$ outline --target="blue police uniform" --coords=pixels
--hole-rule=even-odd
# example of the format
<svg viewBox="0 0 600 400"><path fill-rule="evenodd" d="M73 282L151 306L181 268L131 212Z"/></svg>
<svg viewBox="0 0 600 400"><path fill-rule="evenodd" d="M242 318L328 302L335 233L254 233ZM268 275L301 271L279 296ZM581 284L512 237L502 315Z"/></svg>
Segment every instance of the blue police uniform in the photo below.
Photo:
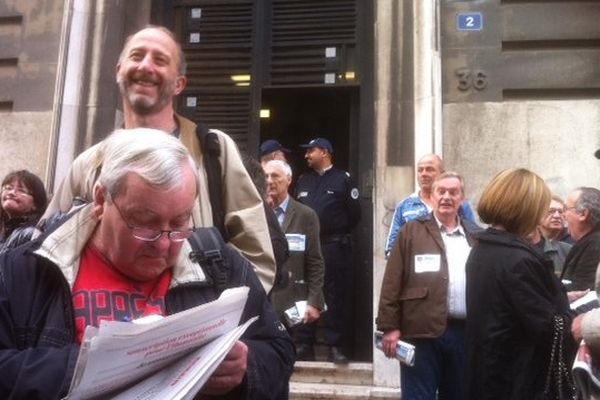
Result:
<svg viewBox="0 0 600 400"><path fill-rule="evenodd" d="M361 214L358 190L347 172L331 167L321 175L312 169L299 177L296 187L296 196L297 200L314 209L320 219L320 230L322 251L325 265L324 287L323 289L327 311L324 315L324 334L326 344L332 347L342 347L346 341L345 333L351 330L350 321L352 310L348 305L351 301L349 290L352 284L352 261L350 233L360 220Z"/></svg>

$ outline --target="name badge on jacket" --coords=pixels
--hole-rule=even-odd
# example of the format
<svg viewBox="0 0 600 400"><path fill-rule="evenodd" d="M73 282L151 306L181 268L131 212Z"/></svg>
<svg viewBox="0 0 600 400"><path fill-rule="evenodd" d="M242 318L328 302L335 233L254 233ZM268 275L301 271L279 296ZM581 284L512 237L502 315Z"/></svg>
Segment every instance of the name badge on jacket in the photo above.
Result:
<svg viewBox="0 0 600 400"><path fill-rule="evenodd" d="M291 233L293 234L286 234L286 237L288 242L288 246L290 251L296 251L303 252L305 251L306 243L306 236L303 234L295 234Z"/></svg>
<svg viewBox="0 0 600 400"><path fill-rule="evenodd" d="M440 270L440 261L441 259L439 254L423 254L419 255L415 255L415 273L436 272Z"/></svg>

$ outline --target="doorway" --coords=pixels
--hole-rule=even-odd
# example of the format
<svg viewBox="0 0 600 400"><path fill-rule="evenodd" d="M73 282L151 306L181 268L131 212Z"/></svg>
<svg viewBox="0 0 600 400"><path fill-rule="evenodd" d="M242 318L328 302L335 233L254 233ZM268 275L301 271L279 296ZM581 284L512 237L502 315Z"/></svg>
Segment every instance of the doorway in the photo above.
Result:
<svg viewBox="0 0 600 400"><path fill-rule="evenodd" d="M260 118L260 142L269 139L275 139L290 150L289 162L292 167L295 179L305 171L304 149L298 147L316 137L325 137L331 142L334 149L334 165L338 168L348 171L354 170L350 164L350 144L349 135L351 128L351 110L352 96L358 93L350 88L271 88L263 90L261 110L269 110L269 118Z"/></svg>
<svg viewBox="0 0 600 400"><path fill-rule="evenodd" d="M299 176L307 170L304 158L304 149L298 146L318 137L324 137L330 141L334 149L334 163L335 167L349 172L360 189L361 168L359 162L361 157L359 145L359 87L341 87L265 88L262 92L261 110L269 110L269 118L260 118L260 142L269 139L276 140L292 151L287 157L293 171L294 179L290 190L293 194L293 186ZM348 355L355 361L371 361L372 323L372 243L371 198L361 196L362 219L353 233L354 240L353 253L354 286L349 289L352 294L353 304L349 304L353 317L352 325L349 329L353 332L346 346Z"/></svg>

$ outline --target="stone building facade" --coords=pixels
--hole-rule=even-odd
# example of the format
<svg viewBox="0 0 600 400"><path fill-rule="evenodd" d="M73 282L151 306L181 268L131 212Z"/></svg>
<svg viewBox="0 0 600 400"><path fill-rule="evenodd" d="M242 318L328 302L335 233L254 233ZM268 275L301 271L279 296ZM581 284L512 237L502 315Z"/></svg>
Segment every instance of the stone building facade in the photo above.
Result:
<svg viewBox="0 0 600 400"><path fill-rule="evenodd" d="M483 185L499 170L515 166L528 167L543 176L555 193L564 196L575 186L600 186L600 162L592 155L600 146L600 45L600 5L590 2L558 2L403 0L357 0L357 10L368 15L360 56L364 63L361 71L360 94L353 109L356 114L347 155L347 167L358 177L368 217L362 231L373 241L363 248L367 261L370 302L366 332L370 333L385 262L382 252L394 204L416 189L414 163L421 154L433 152L443 155L447 168L461 172L467 181L467 196L475 206ZM0 176L15 168L27 168L43 177L50 192L61 180L75 155L103 138L120 123L119 98L114 78L114 67L125 36L159 17L176 19L178 10L194 2L137 0L33 0L29 1L5 0L0 2L0 119ZM396 366L373 350L374 381L381 386L398 386ZM251 149L260 141L260 131L246 137L241 146ZM469 16L482 17L480 29L469 29ZM350 83L341 89L355 90ZM271 0L274 5L286 2Z"/></svg>

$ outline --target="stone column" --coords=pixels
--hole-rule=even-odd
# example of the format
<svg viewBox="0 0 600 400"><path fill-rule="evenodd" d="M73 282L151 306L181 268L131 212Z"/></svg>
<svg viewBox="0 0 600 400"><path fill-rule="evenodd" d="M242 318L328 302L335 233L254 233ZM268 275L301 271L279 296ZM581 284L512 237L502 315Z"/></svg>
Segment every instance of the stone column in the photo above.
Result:
<svg viewBox="0 0 600 400"><path fill-rule="evenodd" d="M54 111L54 119L52 127L52 143L49 153L49 175L47 181L48 190L53 192L66 174L76 152L77 135L80 128L79 124L84 86L86 81L85 66L88 31L92 2L86 2L66 1L64 11L63 29L61 33L61 53L59 59L57 71L57 89L55 94Z"/></svg>
<svg viewBox="0 0 600 400"><path fill-rule="evenodd" d="M414 1L414 41L414 95L415 161L425 154L430 153L442 154L442 112L441 53L439 31L439 8L437 0Z"/></svg>
<svg viewBox="0 0 600 400"><path fill-rule="evenodd" d="M422 154L441 151L441 83L438 17L438 4L436 0L378 0L375 5L375 130L376 134L375 155L375 183L374 201L373 310L376 318L381 284L385 267L384 248L391 219L396 203L415 190L414 167L415 159ZM386 359L381 351L373 349L373 381L375 386L399 387L399 370L397 362Z"/></svg>
<svg viewBox="0 0 600 400"><path fill-rule="evenodd" d="M63 180L74 158L84 150L106 137L114 128L120 98L115 79L115 66L126 36L149 22L150 16L151 0L131 0L127 1L98 0L94 1L70 1L66 3L64 14L65 21L61 41L64 45L64 56L60 59L58 68L60 77L55 96L54 109L55 120L52 131L52 141L48 161L49 166L48 189L55 189Z"/></svg>

